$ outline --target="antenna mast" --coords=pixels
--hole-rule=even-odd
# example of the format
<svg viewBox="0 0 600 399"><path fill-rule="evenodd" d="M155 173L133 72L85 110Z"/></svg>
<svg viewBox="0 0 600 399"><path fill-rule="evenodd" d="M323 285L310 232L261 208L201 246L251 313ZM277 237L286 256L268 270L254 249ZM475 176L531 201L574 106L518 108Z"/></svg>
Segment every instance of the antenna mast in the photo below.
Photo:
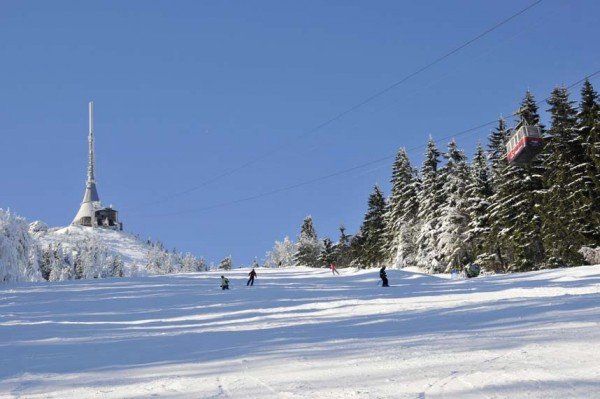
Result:
<svg viewBox="0 0 600 399"><path fill-rule="evenodd" d="M93 101L89 101L89 127L88 144L89 148L88 159L88 170L87 177L88 183L95 183L95 176L94 172L95 166L94 141L93 122Z"/></svg>

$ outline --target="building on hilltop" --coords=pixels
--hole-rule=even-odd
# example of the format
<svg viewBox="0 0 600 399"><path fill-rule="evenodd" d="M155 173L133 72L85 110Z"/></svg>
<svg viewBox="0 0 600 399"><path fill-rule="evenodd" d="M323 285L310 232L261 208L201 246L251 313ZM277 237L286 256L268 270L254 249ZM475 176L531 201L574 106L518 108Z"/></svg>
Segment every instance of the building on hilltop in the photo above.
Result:
<svg viewBox="0 0 600 399"><path fill-rule="evenodd" d="M89 124L88 147L88 162L86 186L82 203L72 223L70 224L92 227L98 227L118 230L122 230L123 226L118 219L118 212L110 206L108 207L103 207L100 201L95 180L95 154L94 143L93 120L93 102L89 102Z"/></svg>

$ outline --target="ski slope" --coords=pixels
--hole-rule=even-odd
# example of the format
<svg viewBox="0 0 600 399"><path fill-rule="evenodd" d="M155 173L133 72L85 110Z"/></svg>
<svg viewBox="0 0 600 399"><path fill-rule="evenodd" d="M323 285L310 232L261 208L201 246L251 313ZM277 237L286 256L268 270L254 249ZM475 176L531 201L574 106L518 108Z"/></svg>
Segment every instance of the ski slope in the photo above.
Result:
<svg viewBox="0 0 600 399"><path fill-rule="evenodd" d="M377 287L377 271L342 270L342 275L333 277L325 269L259 269L255 287L245 287L246 269L226 273L232 280L232 290L223 292L218 288L220 272L132 278L7 285L0 287L0 398L417 398L599 398L600 390L600 265L520 274L483 277L471 280L454 280L404 271L388 271L392 288Z"/></svg>

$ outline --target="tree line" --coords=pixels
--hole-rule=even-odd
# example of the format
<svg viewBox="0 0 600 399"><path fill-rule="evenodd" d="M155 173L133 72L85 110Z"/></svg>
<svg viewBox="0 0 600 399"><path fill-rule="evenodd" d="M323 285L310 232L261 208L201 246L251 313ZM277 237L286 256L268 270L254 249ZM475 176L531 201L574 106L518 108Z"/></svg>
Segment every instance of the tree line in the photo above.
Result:
<svg viewBox="0 0 600 399"><path fill-rule="evenodd" d="M287 239L276 244L266 257L266 266L277 267L295 265L318 267L335 263L337 267L417 266L430 272L447 272L475 261L488 270L506 272L584 264L600 245L600 108L598 94L587 79L582 86L578 105L572 100L566 87L556 87L546 102L550 120L548 128L542 124L537 103L531 91L526 93L520 105L520 116L529 125L539 126L543 132L544 149L530 164L516 165L507 163L505 145L512 131L502 117L490 135L486 146L478 145L469 161L454 139L441 151L430 136L420 169L413 166L404 147L398 151L392 168L390 193L387 197L377 185L368 198L367 210L361 226L355 234L348 234L342 225L336 243L329 238L318 239L311 216L304 220L297 243Z"/></svg>

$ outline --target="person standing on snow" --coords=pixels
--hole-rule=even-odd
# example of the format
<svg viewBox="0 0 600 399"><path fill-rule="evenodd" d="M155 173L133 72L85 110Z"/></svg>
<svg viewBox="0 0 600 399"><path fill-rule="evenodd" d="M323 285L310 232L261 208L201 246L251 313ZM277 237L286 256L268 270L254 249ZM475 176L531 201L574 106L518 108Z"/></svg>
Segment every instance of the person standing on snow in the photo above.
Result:
<svg viewBox="0 0 600 399"><path fill-rule="evenodd" d="M334 263L332 263L330 264L330 268L331 270L333 275L337 274L339 275L340 273L338 272Z"/></svg>
<svg viewBox="0 0 600 399"><path fill-rule="evenodd" d="M225 277L222 274L221 279L221 286L222 290L229 290L229 280Z"/></svg>
<svg viewBox="0 0 600 399"><path fill-rule="evenodd" d="M386 267L384 266L380 269L380 273L379 274L382 281L382 287L389 287L389 284L386 272Z"/></svg>
<svg viewBox="0 0 600 399"><path fill-rule="evenodd" d="M253 286L254 280L257 275L254 268L253 268L249 274L249 280L247 281L247 285Z"/></svg>

